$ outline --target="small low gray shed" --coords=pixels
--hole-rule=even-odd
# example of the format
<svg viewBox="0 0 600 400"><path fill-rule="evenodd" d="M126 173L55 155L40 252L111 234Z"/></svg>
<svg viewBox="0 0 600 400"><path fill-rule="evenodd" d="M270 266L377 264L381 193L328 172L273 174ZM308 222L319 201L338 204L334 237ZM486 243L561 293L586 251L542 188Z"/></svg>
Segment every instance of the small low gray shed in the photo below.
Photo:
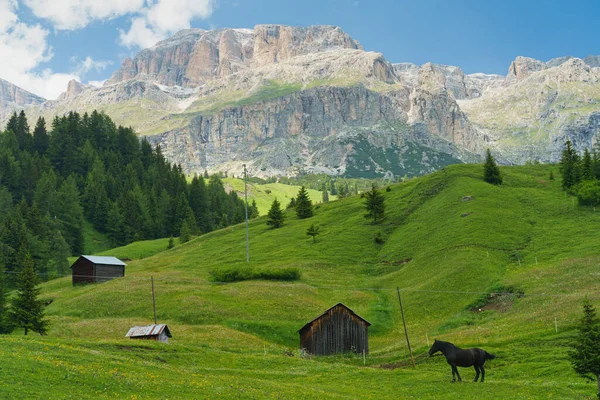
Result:
<svg viewBox="0 0 600 400"><path fill-rule="evenodd" d="M136 326L131 328L125 336L131 339L149 340L153 340L167 343L169 338L173 337L172 336L167 325L165 324L155 324L148 326Z"/></svg>
<svg viewBox="0 0 600 400"><path fill-rule="evenodd" d="M116 278L125 276L125 267L127 264L115 257L105 256L96 256L82 255L71 265L72 273L72 284L89 283L101 283Z"/></svg>

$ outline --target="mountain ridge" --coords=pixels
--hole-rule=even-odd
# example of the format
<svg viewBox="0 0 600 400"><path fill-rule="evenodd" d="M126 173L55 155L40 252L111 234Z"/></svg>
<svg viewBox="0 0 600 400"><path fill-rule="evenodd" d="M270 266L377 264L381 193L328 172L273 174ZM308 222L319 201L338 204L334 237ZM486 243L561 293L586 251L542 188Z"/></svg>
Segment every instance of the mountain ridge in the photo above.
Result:
<svg viewBox="0 0 600 400"><path fill-rule="evenodd" d="M600 57L589 56L582 60L568 56L544 62L526 57L517 57L510 65L506 76L479 73L466 75L460 67L427 63L421 66L408 63L390 63L383 54L367 51L339 27L326 25L303 27L276 25L258 25L253 29L184 30L124 61L100 89L70 81L67 91L58 100L44 102L40 107L25 105L28 115L51 117L75 110L89 112L96 108L106 111L118 124L132 125L138 134L147 136L152 143L161 145L167 157L191 174L208 170L241 173L241 165L246 164L250 173L262 176L287 175L316 171L340 175L394 176L427 173L444 165L430 161L428 155L437 155L448 162L479 162L488 146L501 163L516 164L532 161L557 162L561 145L569 137L578 150L595 143L596 112L600 112L600 94L595 69L600 63ZM539 107L523 106L542 85L561 86L560 91L567 99L563 108L553 108L551 96L539 96ZM531 129L540 124L545 128Z"/></svg>

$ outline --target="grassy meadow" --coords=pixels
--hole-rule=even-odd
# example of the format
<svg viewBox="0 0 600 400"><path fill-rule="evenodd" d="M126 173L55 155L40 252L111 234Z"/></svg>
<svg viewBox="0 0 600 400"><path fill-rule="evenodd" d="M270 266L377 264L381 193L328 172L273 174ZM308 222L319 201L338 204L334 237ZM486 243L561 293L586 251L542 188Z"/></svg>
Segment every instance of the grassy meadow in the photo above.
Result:
<svg viewBox="0 0 600 400"><path fill-rule="evenodd" d="M265 216L268 212L274 199L278 199L283 209L290 203L291 199L297 196L300 186L277 183L273 183L259 184L248 182L247 185L249 203L256 201L257 207L260 215ZM243 179L237 178L223 178L224 185L237 193L240 198L244 199L244 183ZM309 195L312 200L313 204L322 202L322 192L312 189L306 189ZM330 194L330 199L334 199L337 197Z"/></svg>
<svg viewBox="0 0 600 400"><path fill-rule="evenodd" d="M534 165L502 168L505 183L499 187L483 183L481 165L455 165L421 178L382 188L386 203L386 218L375 226L365 219L364 199L357 197L316 205L314 217L301 221L288 209L282 229L268 229L263 216L249 222L250 267L261 269L298 268L302 277L294 282L250 281L222 284L211 281L211 271L246 268L244 224L228 227L166 250L167 240L143 242L101 253L129 259L125 277L102 284L73 287L69 276L42 284L42 299L51 301L45 312L51 323L48 336L23 335L21 330L0 338L0 397L15 399L114 398L137 399L160 398L304 399L308 398L389 399L579 399L594 398L597 386L575 375L566 357L574 323L582 316L582 301L586 296L599 308L600 257L595 233L600 225L600 211L579 206L561 190L560 180L548 180L550 172L559 177L557 166ZM320 357L307 356L298 349L298 330L306 323L340 301L372 323L369 332L370 353ZM443 357L424 356L434 338L450 341L461 347L481 347L498 357L486 363L486 383L473 383L474 369L460 368L463 383L451 384L451 372ZM153 323L150 277L154 277L158 323L167 323L173 335L168 344L125 339L129 327ZM417 365L412 369L395 288L400 287L408 330ZM313 222L321 228L315 244L305 231Z"/></svg>

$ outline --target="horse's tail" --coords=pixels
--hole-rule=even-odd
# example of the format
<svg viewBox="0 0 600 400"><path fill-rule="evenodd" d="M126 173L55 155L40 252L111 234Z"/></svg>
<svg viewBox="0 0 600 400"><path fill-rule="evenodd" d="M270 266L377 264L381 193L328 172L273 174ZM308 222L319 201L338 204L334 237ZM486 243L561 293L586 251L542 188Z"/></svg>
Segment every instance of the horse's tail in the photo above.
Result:
<svg viewBox="0 0 600 400"><path fill-rule="evenodd" d="M485 359L487 360L491 360L497 357L496 356L496 355L489 353L486 350L485 355Z"/></svg>

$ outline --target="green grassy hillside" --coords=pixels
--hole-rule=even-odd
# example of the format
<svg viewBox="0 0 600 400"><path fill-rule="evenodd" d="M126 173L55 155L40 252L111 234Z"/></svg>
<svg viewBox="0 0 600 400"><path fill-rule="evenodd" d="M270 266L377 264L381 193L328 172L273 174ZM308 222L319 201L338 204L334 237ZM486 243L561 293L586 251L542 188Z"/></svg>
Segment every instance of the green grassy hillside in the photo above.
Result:
<svg viewBox="0 0 600 400"><path fill-rule="evenodd" d="M278 199L284 209L291 200L297 196L300 186L277 183L256 184L247 182L248 198L249 202L255 199L260 215L266 215L268 212L274 199ZM244 198L244 184L243 179L237 178L224 178L223 181L226 186L236 191L240 198ZM307 189L310 198L313 204L322 202L322 192L311 189ZM330 201L337 197L330 194Z"/></svg>
<svg viewBox="0 0 600 400"><path fill-rule="evenodd" d="M597 288L599 260L595 235L600 222L600 214L593 209L579 207L560 189L560 182L547 180L551 169L558 176L556 166L503 167L504 185L497 187L482 182L482 166L460 165L383 189L386 200L386 219L376 226L364 219L364 199L357 197L319 205L311 219L299 220L289 211L283 228L269 230L263 217L250 222L250 266L259 269L299 268L303 276L296 282L247 281L220 285L209 280L211 270L246 268L244 225L216 231L156 255L130 261L124 278L99 285L72 287L68 277L43 284L42 297L53 302L46 309L51 325L48 337L23 336L21 331L0 339L1 373L0 390L10 398L377 398L545 398L585 398L596 393L595 386L574 375L567 358L568 342L586 296L598 307L600 298ZM372 323L369 332L370 355L311 357L299 353L297 329L339 301ZM474 370L462 368L463 384L450 385L450 369L442 357L423 357L434 337L465 347L481 347L499 356L487 364L486 384L473 384ZM173 337L167 345L124 339L129 326L152 323L151 275L155 282L158 321L169 324ZM417 369L411 369L395 287L400 288ZM305 231L313 222L322 229L315 244ZM385 243L375 243L375 234L385 237Z"/></svg>

